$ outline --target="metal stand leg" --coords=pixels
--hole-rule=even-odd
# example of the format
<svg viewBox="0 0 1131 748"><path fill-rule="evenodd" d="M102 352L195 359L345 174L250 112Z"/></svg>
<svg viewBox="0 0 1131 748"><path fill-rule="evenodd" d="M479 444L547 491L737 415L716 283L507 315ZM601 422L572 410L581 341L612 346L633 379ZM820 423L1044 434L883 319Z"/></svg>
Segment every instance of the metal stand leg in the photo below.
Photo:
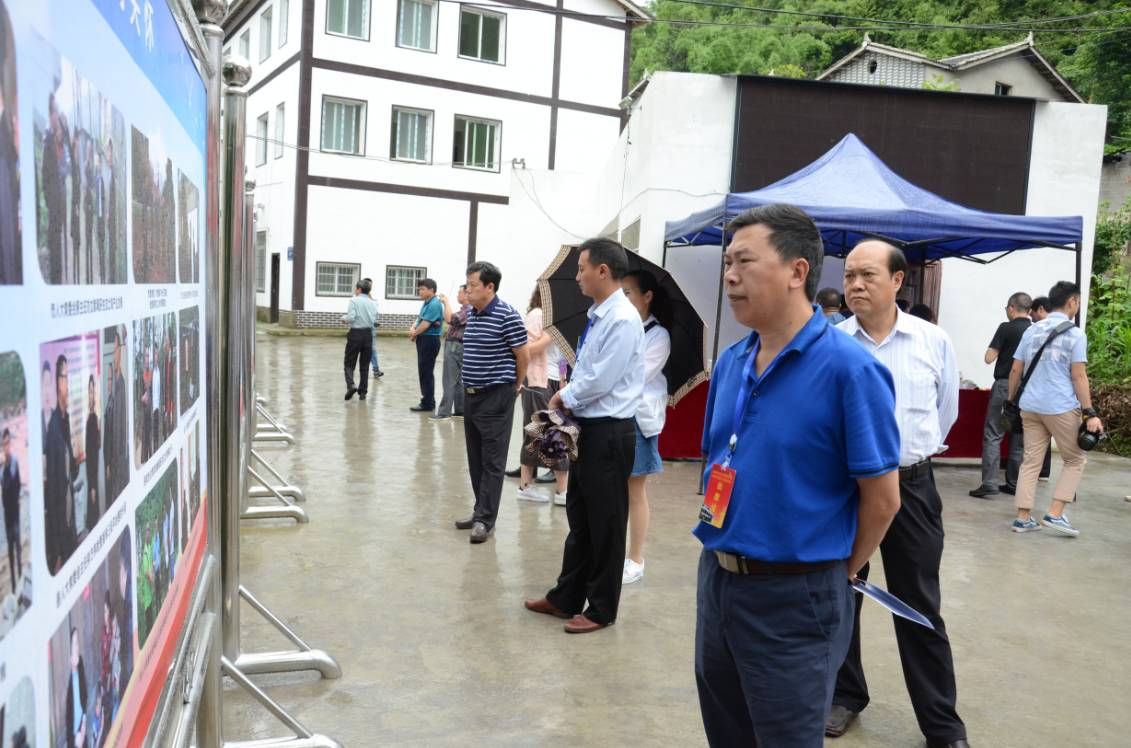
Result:
<svg viewBox="0 0 1131 748"><path fill-rule="evenodd" d="M249 741L227 741L223 743L224 748L272 748L276 746L283 748L342 748L339 743L328 737L313 733L272 699L244 674L241 669L226 657L221 657L222 673L229 677L240 687L252 696L270 713L294 733L294 737L265 739Z"/></svg>
<svg viewBox="0 0 1131 748"><path fill-rule="evenodd" d="M266 481L256 470L248 465L247 470L249 477L260 483L262 487L266 488L269 494L280 501L283 506L248 506L240 514L240 519L285 518L291 518L300 523L308 523L309 519L304 509L295 505L293 501L270 485ZM256 496L249 489L249 496Z"/></svg>
<svg viewBox="0 0 1131 748"><path fill-rule="evenodd" d="M261 486L251 487L250 492L251 498L267 498L273 495L272 489L279 494L283 494L299 502L304 502L306 498L302 489L297 486L289 485L284 477L260 454L253 448L251 452L252 458L260 463L266 471L270 473L280 483L267 486Z"/></svg>
<svg viewBox="0 0 1131 748"><path fill-rule="evenodd" d="M256 411L258 415L263 417L268 423L267 427L261 424L257 424L258 428L262 430L267 429L272 429L279 432L286 433L290 431L282 424L270 415L263 404L259 403L257 397Z"/></svg>
<svg viewBox="0 0 1131 748"><path fill-rule="evenodd" d="M322 650L312 648L256 598L251 593L245 586L240 585L239 594L250 606L300 649L296 651L284 651L261 653L241 653L235 662L241 671L250 675L257 674L316 670L326 679L336 679L341 677L341 668L334 658Z"/></svg>

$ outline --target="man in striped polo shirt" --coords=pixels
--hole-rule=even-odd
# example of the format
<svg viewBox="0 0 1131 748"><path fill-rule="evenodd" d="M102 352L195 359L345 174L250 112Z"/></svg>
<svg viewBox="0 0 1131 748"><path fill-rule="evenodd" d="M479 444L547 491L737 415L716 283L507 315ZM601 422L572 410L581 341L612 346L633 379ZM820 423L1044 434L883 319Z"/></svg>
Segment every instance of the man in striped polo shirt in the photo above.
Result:
<svg viewBox="0 0 1131 748"><path fill-rule="evenodd" d="M466 297L472 307L464 333L462 379L465 390L464 427L469 471L475 498L474 511L469 517L454 522L457 529L471 529L470 542L475 544L484 542L493 529L499 508L506 460L511 434L515 400L525 376L528 361L527 334L522 318L514 308L496 296L502 275L497 267L487 262L474 262L467 269Z"/></svg>

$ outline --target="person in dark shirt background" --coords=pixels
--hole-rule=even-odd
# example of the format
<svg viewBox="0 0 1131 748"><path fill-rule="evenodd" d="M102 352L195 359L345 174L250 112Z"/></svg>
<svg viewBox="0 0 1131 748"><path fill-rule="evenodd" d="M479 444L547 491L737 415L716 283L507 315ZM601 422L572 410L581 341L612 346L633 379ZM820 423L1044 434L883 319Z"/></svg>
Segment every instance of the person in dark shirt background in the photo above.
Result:
<svg viewBox="0 0 1131 748"><path fill-rule="evenodd" d="M1009 434L1009 454L1006 469L1006 482L1000 486L997 482L1000 465L1001 443L1006 434L1002 419L1002 406L1008 396L1008 379L1013 360L1013 356L1024 332L1031 325L1030 312L1033 303L1030 296L1022 291L1009 296L1006 309L1007 321L999 325L984 356L985 363L994 365L994 379L984 424L981 481L981 485L968 493L975 498L988 498L1004 491L1013 495L1024 451L1023 435L1019 432Z"/></svg>
<svg viewBox="0 0 1131 748"><path fill-rule="evenodd" d="M85 436L86 497L87 503L85 525L88 530L93 529L100 515L99 486L98 480L102 441L97 405L97 388L95 378L91 375L88 381L88 415L86 423Z"/></svg>

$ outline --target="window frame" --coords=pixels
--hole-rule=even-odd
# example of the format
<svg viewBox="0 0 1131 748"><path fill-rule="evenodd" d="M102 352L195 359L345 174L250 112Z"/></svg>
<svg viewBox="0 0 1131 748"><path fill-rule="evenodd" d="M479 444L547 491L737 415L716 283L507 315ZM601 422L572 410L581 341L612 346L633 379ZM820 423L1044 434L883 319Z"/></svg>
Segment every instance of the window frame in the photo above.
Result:
<svg viewBox="0 0 1131 748"><path fill-rule="evenodd" d="M999 81L995 81L995 85L994 96L1012 96L1013 85Z"/></svg>
<svg viewBox="0 0 1131 748"><path fill-rule="evenodd" d="M237 50L240 54L240 55L250 62L251 56L251 50L250 27L244 30L237 38ZM246 53L243 51L246 46Z"/></svg>
<svg viewBox="0 0 1131 748"><path fill-rule="evenodd" d="M284 154L285 132L285 102L280 102L275 109L275 126L274 131L275 141L273 145L273 159L280 159Z"/></svg>
<svg viewBox="0 0 1131 748"><path fill-rule="evenodd" d="M419 286L419 281L428 277L426 266L385 265L385 279L384 298L387 300L419 300L418 290ZM400 270L421 271L409 295L389 295L389 285L390 273L395 270Z"/></svg>
<svg viewBox="0 0 1131 748"><path fill-rule="evenodd" d="M469 115L456 114L453 116L453 138L455 134L457 121L461 119L473 122L492 124L496 126L496 163L494 168L485 167L456 163L454 149L452 168L467 169L475 171L490 173L500 173L502 158L502 121ZM464 156L466 162L466 144ZM465 132L465 144L466 142L466 130Z"/></svg>
<svg viewBox="0 0 1131 748"><path fill-rule="evenodd" d="M363 41L368 42L371 38L373 4L372 0L356 0L359 2L364 2L367 6L365 36L363 37L350 35L349 33L330 31L329 26L329 18L330 0L326 0L325 5L325 13L324 32L328 35L358 41ZM352 2L355 0L342 0L345 2Z"/></svg>
<svg viewBox="0 0 1131 748"><path fill-rule="evenodd" d="M279 49L283 48L289 39L289 26L290 0L279 0L278 4L279 10L278 41L277 45Z"/></svg>
<svg viewBox="0 0 1131 748"><path fill-rule="evenodd" d="M255 271L256 293L266 293L267 289L267 279L268 231L265 229L255 231L254 241L255 257ZM259 240L261 236L263 240L262 249L262 256L260 252Z"/></svg>
<svg viewBox="0 0 1131 748"><path fill-rule="evenodd" d="M316 261L314 278L315 282L315 286L314 291L316 296L342 298L347 298L353 296L353 287L360 278L361 264L357 263L332 261ZM328 265L340 268L343 267L349 267L354 269L354 275L349 288L346 292L323 292L319 290L319 272L322 266Z"/></svg>
<svg viewBox="0 0 1131 748"><path fill-rule="evenodd" d="M400 37L401 17L403 4L406 0L397 0L397 11L396 22L394 28L394 42L396 47L409 50L434 54L438 54L438 32L440 12L440 0L422 0L428 2L433 8L433 18L432 29L431 48L424 48L401 44Z"/></svg>
<svg viewBox="0 0 1131 748"><path fill-rule="evenodd" d="M257 167L267 164L267 138L270 132L269 111L259 115L256 119L256 142L255 165ZM260 131L260 123L263 124L262 134Z"/></svg>
<svg viewBox="0 0 1131 748"><path fill-rule="evenodd" d="M434 160L435 130L435 111L418 107L395 105L391 105L390 153L390 158L395 161L405 163L431 165ZM396 129L397 125L397 114L401 111L427 115L429 119L428 153L426 160L420 160L400 157L396 155L397 135Z"/></svg>
<svg viewBox="0 0 1131 748"><path fill-rule="evenodd" d="M259 64L269 59L273 51L274 25L274 5L268 4L266 8L258 15ZM263 45L264 29L264 19L267 18L267 43Z"/></svg>
<svg viewBox="0 0 1131 748"><path fill-rule="evenodd" d="M457 35L456 49L458 58L466 60L496 65L506 66L507 52L507 14L472 4L460 4L460 20ZM465 55L460 52L460 40L462 33L462 21L464 13L470 13L481 16L491 16L501 19L500 60L492 60L481 57L473 57ZM479 34L479 48L482 53L482 23L480 23Z"/></svg>
<svg viewBox="0 0 1131 748"><path fill-rule="evenodd" d="M366 156L367 140L366 134L367 128L367 111L368 101L364 100L327 94L323 94L322 99L320 113L319 152L362 157ZM338 103L355 104L361 105L362 111L358 128L359 138L359 150L354 152L332 149L326 149L323 145L323 135L325 128L325 107L327 100L333 101Z"/></svg>

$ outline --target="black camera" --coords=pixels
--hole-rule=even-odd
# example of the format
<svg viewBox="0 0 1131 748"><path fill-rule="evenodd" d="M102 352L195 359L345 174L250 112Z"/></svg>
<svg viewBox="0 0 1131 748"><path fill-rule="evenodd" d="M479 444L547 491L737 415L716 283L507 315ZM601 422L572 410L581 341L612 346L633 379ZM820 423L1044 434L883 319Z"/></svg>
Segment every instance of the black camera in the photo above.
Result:
<svg viewBox="0 0 1131 748"><path fill-rule="evenodd" d="M1079 447L1085 451L1092 451L1107 435L1102 431L1094 432L1088 431L1085 424L1081 424L1078 434L1077 442Z"/></svg>

